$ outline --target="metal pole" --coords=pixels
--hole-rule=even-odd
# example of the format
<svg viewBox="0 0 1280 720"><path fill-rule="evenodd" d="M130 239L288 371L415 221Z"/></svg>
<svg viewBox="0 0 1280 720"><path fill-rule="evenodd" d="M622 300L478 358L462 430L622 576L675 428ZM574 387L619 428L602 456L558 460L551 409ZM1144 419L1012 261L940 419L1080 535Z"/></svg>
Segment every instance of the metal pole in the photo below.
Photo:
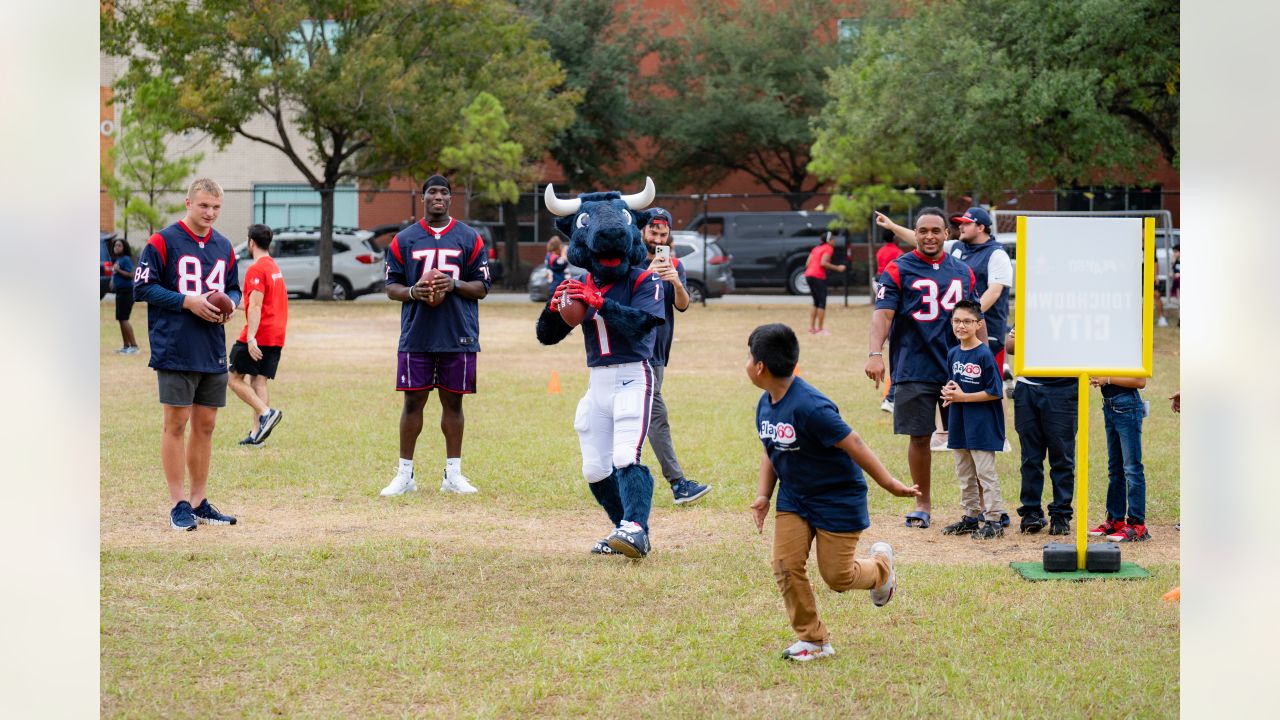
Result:
<svg viewBox="0 0 1280 720"><path fill-rule="evenodd" d="M705 308L709 291L709 278L707 272L707 256L709 251L707 245L708 205L708 197L704 191L702 198L703 202L703 220L701 226L702 240L703 244L702 253L702 274L704 289L702 295L701 305Z"/></svg>

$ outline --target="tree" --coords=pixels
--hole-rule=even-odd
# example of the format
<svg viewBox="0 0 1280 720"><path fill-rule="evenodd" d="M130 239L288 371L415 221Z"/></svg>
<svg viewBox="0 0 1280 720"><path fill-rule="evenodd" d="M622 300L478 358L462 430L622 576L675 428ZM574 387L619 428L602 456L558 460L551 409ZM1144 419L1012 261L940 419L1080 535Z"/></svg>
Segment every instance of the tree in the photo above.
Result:
<svg viewBox="0 0 1280 720"><path fill-rule="evenodd" d="M872 5L851 61L831 74L829 106L815 122L817 133L811 170L834 183L840 198L833 202L847 228L864 228L873 206L911 202L901 187L917 183L940 184L948 194L960 192L997 197L1047 181L1057 185L1128 182L1151 171L1161 157L1175 167L1178 162L1179 5L1172 0L1083 0L1067 3L1045 3L1034 0L967 0L961 3L911 2L900 21L890 22L887 3Z"/></svg>
<svg viewBox="0 0 1280 720"><path fill-rule="evenodd" d="M455 143L459 114L483 88L505 107L514 139L530 154L542 154L553 136L572 121L574 96L551 92L563 82L563 73L547 55L545 43L533 39L517 10L505 0L247 0L122 0L102 16L103 51L130 58L129 66L114 88L127 103L142 85L166 72L175 84L174 129L202 129L222 148L237 135L283 152L321 198L319 298L332 298L332 234L335 188L343 179L382 183L396 175L425 175L437 169L441 149Z"/></svg>
<svg viewBox="0 0 1280 720"><path fill-rule="evenodd" d="M550 149L551 155L562 168L569 186L585 190L617 187L627 180L618 166L634 153L636 128L635 109L631 96L636 83L640 58L649 50L650 42L644 27L635 27L627 9L610 0L516 0L533 24L533 35L549 43L552 55L565 71L565 79L557 92L572 92L581 98L574 122L557 135Z"/></svg>
<svg viewBox="0 0 1280 720"><path fill-rule="evenodd" d="M161 80L140 89L138 103L122 109L119 116L117 140L108 151L108 164L101 168L102 182L108 196L121 210L118 226L127 234L131 226L145 228L148 236L165 223L164 218L183 209L183 202L163 203L163 197L173 191L182 189L203 158L203 154L185 155L170 149L172 138L161 115L169 86Z"/></svg>
<svg viewBox="0 0 1280 720"><path fill-rule="evenodd" d="M828 69L838 65L837 20L852 14L847 3L818 0L743 0L735 4L697 3L686 30L658 47L660 64L655 86L646 94L642 114L657 149L651 160L658 176L670 185L707 187L733 171L743 171L772 192L786 193L792 209L798 209L823 183L808 170L810 147L814 137L810 121L828 101L824 84Z"/></svg>
<svg viewBox="0 0 1280 720"><path fill-rule="evenodd" d="M509 140L509 127L502 104L489 93L481 91L471 105L462 111L463 118L456 147L447 147L442 150L440 160L443 167L456 172L466 188L464 204L465 214L470 217L470 205L473 198L480 202L493 204L517 202L519 194L517 180L524 171L522 163L523 149L520 144Z"/></svg>

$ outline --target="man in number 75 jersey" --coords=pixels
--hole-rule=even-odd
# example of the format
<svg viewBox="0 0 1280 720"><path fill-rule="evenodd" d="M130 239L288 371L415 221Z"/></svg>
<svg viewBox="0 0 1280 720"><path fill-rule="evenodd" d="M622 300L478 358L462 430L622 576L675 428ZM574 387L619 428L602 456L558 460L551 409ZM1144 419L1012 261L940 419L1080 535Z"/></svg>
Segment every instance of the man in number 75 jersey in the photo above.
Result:
<svg viewBox="0 0 1280 720"><path fill-rule="evenodd" d="M185 200L187 211L185 218L153 234L141 253L135 273L135 298L148 304L148 327L151 355L149 365L156 370L163 413L162 466L174 506L169 513L172 529L194 531L198 523L234 525L237 518L219 512L205 497L217 409L225 406L228 375L224 323L228 316L208 300L213 291L223 291L236 306L241 298L235 255L230 241L212 228L222 207L223 191L216 181L203 177L192 182ZM184 486L184 470L190 473L189 491ZM189 438L186 431L188 423L192 426Z"/></svg>
<svg viewBox="0 0 1280 720"><path fill-rule="evenodd" d="M478 492L462 473L461 454L464 430L463 395L476 392L476 361L479 350L478 300L486 296L490 287L488 260L483 241L474 229L448 216L452 187L446 178L435 174L423 184L425 219L397 232L386 252L386 295L402 303L396 389L405 393L399 427L399 465L397 473L380 494L393 497L417 489L412 460L423 423L423 411L431 390L439 387L446 460L440 491L465 494Z"/></svg>

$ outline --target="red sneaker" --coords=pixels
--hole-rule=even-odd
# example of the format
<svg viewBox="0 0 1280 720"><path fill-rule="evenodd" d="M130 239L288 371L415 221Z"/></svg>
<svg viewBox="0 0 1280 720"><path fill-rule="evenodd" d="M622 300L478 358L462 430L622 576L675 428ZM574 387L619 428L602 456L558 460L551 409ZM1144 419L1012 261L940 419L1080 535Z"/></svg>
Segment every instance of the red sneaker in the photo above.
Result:
<svg viewBox="0 0 1280 720"><path fill-rule="evenodd" d="M1143 524L1126 524L1121 532L1114 534L1109 534L1106 539L1116 542L1138 542L1150 539L1150 535Z"/></svg>
<svg viewBox="0 0 1280 720"><path fill-rule="evenodd" d="M1122 534L1127 524L1122 520L1112 520L1108 519L1098 527L1088 531L1088 536L1093 537L1110 536L1114 534Z"/></svg>

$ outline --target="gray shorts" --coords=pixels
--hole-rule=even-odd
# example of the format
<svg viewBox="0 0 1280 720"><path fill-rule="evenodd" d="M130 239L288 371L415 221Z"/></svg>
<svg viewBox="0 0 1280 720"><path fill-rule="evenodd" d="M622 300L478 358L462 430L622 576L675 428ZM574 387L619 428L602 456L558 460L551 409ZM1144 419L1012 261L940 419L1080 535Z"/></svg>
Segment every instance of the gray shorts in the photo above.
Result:
<svg viewBox="0 0 1280 720"><path fill-rule="evenodd" d="M941 384L925 382L904 382L896 383L893 418L894 433L899 435L920 436L932 435L936 428L935 409L941 408L941 419L943 430L947 427L949 409L941 407Z"/></svg>
<svg viewBox="0 0 1280 720"><path fill-rule="evenodd" d="M185 407L195 404L218 408L226 406L226 393L228 381L228 373L210 373L157 370L160 404Z"/></svg>

